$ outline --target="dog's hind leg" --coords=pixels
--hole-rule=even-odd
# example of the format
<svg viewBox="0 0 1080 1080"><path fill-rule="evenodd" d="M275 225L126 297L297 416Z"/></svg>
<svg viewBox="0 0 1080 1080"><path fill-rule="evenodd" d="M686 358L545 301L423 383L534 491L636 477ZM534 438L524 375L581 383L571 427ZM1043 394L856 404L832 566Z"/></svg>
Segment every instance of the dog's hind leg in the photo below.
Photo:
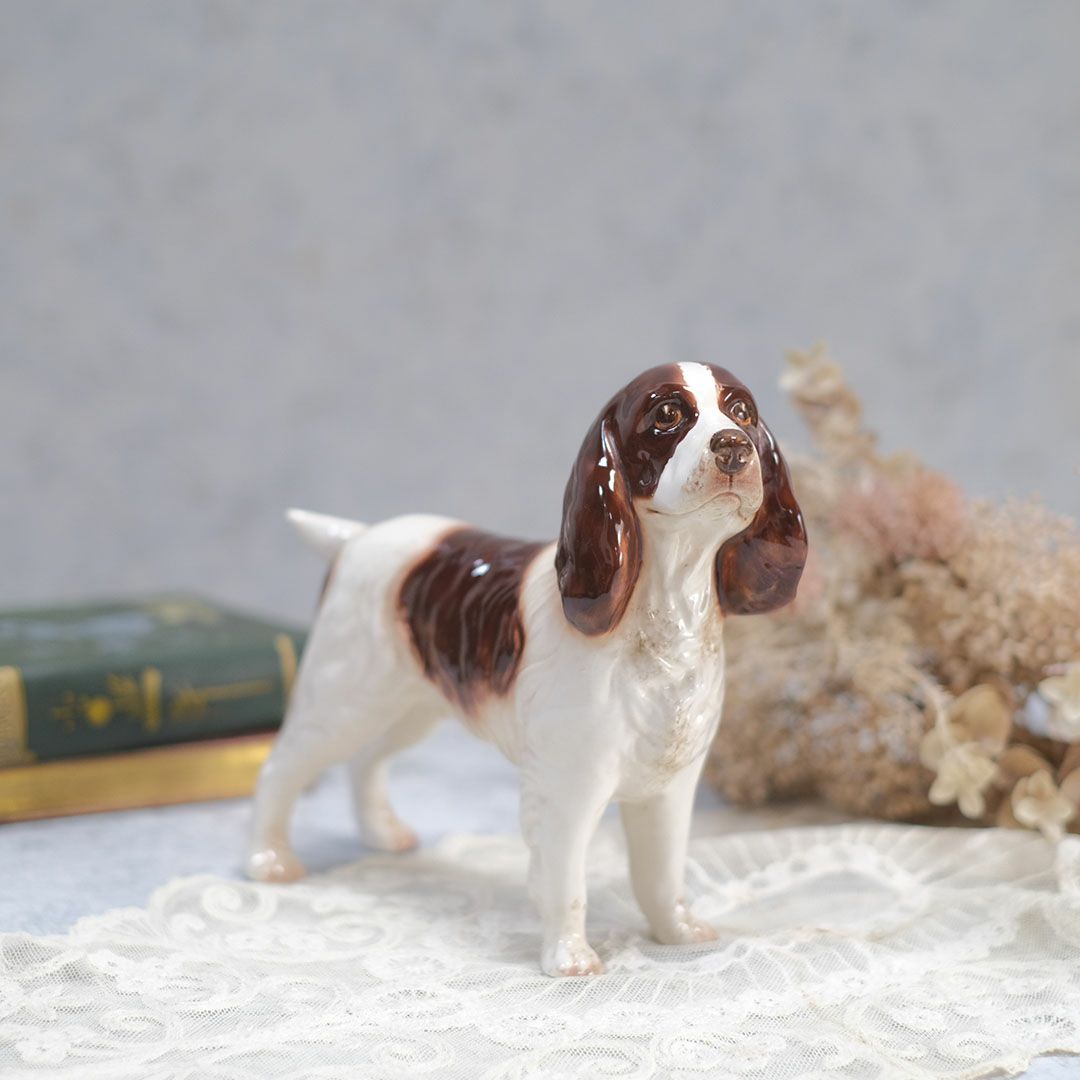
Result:
<svg viewBox="0 0 1080 1080"><path fill-rule="evenodd" d="M352 702L358 690L355 672L350 671L348 680L311 677L311 672L320 670L317 665L301 672L273 751L261 770L255 792L251 833L246 870L251 878L263 881L291 881L304 875L304 867L294 853L289 838L289 825L295 804L302 791L327 767L351 759L361 747L380 738L386 731L379 710L365 710L361 720L376 720L376 724L358 722Z"/></svg>
<svg viewBox="0 0 1080 1080"><path fill-rule="evenodd" d="M390 757L416 743L430 733L438 718L431 710L421 707L407 713L376 739L363 747L353 758L349 767L354 809L361 836L366 845L379 851L402 852L414 848L418 841L412 829L398 818L391 805L387 787L387 770Z"/></svg>
<svg viewBox="0 0 1080 1080"><path fill-rule="evenodd" d="M296 801L301 793L326 768L351 757L363 736L363 732L341 727L332 731L312 721L308 712L298 713L294 704L276 740L271 754L260 771L254 798L252 824L246 866L247 875L255 880L281 882L292 881L304 875L304 867L293 851L289 837L289 826Z"/></svg>

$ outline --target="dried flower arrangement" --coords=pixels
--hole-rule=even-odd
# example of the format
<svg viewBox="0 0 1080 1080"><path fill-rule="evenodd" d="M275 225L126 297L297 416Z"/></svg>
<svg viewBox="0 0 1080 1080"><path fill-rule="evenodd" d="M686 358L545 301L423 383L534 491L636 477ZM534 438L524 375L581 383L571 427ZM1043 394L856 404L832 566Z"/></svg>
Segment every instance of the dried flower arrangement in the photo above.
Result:
<svg viewBox="0 0 1080 1080"><path fill-rule="evenodd" d="M811 555L796 604L769 616L730 621L727 632L728 674L724 718L709 760L708 775L726 797L744 805L785 798L818 797L849 813L904 820L963 821L1040 829L1050 839L1080 828L1080 527L1034 503L969 502L953 482L908 455L883 456L862 421L860 402L821 346L792 354L782 381L809 427L817 455L792 462L792 472L811 536Z"/></svg>

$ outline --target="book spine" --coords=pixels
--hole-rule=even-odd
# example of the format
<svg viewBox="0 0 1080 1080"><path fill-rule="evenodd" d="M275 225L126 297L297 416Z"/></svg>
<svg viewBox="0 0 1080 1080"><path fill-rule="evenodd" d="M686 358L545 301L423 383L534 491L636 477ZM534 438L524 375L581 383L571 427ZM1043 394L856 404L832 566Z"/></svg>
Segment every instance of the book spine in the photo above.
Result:
<svg viewBox="0 0 1080 1080"><path fill-rule="evenodd" d="M248 646L236 651L176 655L155 663L120 665L104 670L35 671L0 665L0 768L87 754L108 753L274 728L280 723L295 674L303 637L281 632L264 646Z"/></svg>

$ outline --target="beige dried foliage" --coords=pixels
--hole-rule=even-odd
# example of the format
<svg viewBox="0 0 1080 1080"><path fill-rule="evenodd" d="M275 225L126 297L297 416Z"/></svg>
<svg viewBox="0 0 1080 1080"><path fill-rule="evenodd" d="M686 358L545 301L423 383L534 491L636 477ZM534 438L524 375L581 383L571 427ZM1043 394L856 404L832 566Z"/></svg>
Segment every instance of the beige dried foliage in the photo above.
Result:
<svg viewBox="0 0 1080 1080"><path fill-rule="evenodd" d="M869 477L864 487L848 493L835 508L835 528L855 538L887 560L899 564L911 559L943 561L956 553L968 540L969 520L963 496L958 487L946 477L921 467L899 475L883 474Z"/></svg>
<svg viewBox="0 0 1080 1080"><path fill-rule="evenodd" d="M971 507L971 538L945 561L915 564L901 569L905 598L911 609L911 616L948 685L955 690L967 685L984 673L994 673L1027 693L1034 689L1050 666L1080 657L1080 530L1077 525L1034 502L995 504L981 502Z"/></svg>
<svg viewBox="0 0 1080 1080"><path fill-rule="evenodd" d="M954 482L907 455L881 456L874 433L863 427L861 403L822 346L791 355L783 383L810 429L816 454L789 463L811 539L811 554L796 603L773 615L731 620L727 624L728 673L724 718L708 764L708 774L726 797L741 804L815 795L850 813L916 821L963 816L985 822L1026 825L1054 837L1067 822L1077 829L1080 814L1067 814L1065 804L1080 805L1080 753L1067 771L1068 745L1024 729L1025 703L1042 683L1061 732L1073 707L1062 682L1047 678L1080 659L1080 528L1034 502L969 503ZM1022 759L1029 771L1015 772Z"/></svg>

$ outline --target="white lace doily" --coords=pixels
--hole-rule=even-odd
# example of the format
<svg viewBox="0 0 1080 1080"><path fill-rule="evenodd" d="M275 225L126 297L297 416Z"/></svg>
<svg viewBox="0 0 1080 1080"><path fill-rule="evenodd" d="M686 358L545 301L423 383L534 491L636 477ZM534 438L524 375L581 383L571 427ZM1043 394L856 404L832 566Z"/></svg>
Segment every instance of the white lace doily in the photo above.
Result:
<svg viewBox="0 0 1080 1080"><path fill-rule="evenodd" d="M537 971L538 922L524 895L525 854L519 839L462 837L409 857L376 856L294 886L266 886L206 877L176 880L155 893L146 910L124 909L82 920L64 937L0 936L0 1073L3 1077L198 1078L338 1077L353 1080L427 1076L482 1080L521 1078L770 1077L978 1077L995 1068L1017 1072L1040 1051L1080 1051L1080 841L1068 838L1057 851L1035 834L994 830L943 830L873 824L830 826L695 839L688 879L698 912L722 928L719 944L665 948L648 941L629 895L622 850L613 832L602 833L593 848L589 921L591 938L609 968L605 977L552 980Z"/></svg>

